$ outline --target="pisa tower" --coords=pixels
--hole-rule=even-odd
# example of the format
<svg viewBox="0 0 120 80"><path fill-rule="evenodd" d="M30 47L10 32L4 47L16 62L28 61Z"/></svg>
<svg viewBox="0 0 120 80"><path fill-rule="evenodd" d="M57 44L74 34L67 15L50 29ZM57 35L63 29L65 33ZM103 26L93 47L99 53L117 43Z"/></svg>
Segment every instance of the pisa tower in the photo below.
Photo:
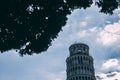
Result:
<svg viewBox="0 0 120 80"><path fill-rule="evenodd" d="M94 69L93 64L93 59L89 54L89 46L85 44L81 43L76 43L74 44L69 47L70 55L66 60L67 68L66 72L67 70L67 79L65 80L96 80L95 77Z"/></svg>

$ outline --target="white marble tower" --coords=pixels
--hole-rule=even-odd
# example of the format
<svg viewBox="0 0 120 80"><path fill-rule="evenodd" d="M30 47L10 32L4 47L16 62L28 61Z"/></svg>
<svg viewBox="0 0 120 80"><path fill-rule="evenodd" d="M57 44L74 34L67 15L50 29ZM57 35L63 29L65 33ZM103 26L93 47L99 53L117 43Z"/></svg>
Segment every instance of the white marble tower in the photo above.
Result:
<svg viewBox="0 0 120 80"><path fill-rule="evenodd" d="M66 69L67 75L67 79L65 80L96 80L95 77L94 68L93 63L93 59L89 54L89 46L83 43L76 43L72 45L69 47L70 56L66 59L67 71Z"/></svg>

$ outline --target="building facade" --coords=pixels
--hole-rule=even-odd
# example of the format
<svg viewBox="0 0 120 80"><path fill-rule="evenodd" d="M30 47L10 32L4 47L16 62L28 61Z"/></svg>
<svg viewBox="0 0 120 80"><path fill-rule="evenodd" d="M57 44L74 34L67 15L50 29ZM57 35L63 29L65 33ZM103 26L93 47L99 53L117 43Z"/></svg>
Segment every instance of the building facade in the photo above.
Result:
<svg viewBox="0 0 120 80"><path fill-rule="evenodd" d="M83 43L76 43L72 45L69 47L70 56L66 59L67 71L66 69L67 75L67 79L65 80L96 80L95 77L95 72L94 74L95 70L94 72L93 60L92 56L89 55L89 46Z"/></svg>

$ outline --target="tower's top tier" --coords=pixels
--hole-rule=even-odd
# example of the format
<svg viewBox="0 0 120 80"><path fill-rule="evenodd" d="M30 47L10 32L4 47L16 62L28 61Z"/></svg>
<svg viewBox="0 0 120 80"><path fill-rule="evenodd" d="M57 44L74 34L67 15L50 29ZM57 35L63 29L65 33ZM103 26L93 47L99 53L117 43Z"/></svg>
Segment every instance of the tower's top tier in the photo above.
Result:
<svg viewBox="0 0 120 80"><path fill-rule="evenodd" d="M89 46L83 43L77 43L73 44L69 47L70 55L71 56L76 54L83 55L89 55Z"/></svg>

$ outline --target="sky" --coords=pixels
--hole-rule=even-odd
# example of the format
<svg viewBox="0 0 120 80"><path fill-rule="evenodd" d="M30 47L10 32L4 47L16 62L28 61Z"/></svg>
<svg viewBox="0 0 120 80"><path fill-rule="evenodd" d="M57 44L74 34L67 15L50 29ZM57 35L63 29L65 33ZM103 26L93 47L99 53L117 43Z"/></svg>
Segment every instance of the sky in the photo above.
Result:
<svg viewBox="0 0 120 80"><path fill-rule="evenodd" d="M69 51L68 49L71 44L78 43L83 43L87 44L90 48L90 54L94 59L95 77L96 75L97 80L120 80L120 8L119 8L115 10L113 15L106 14L102 13L99 13L99 9L93 5L92 7L85 9L87 10L82 9L78 9L73 11L72 14L67 16L68 18L67 23L63 28L63 29L59 34L57 38L52 42L52 44L46 52L42 52L41 54L35 54L31 56L26 55L22 58L18 53L13 50L0 54L0 80L66 80L66 59L69 55Z"/></svg>

